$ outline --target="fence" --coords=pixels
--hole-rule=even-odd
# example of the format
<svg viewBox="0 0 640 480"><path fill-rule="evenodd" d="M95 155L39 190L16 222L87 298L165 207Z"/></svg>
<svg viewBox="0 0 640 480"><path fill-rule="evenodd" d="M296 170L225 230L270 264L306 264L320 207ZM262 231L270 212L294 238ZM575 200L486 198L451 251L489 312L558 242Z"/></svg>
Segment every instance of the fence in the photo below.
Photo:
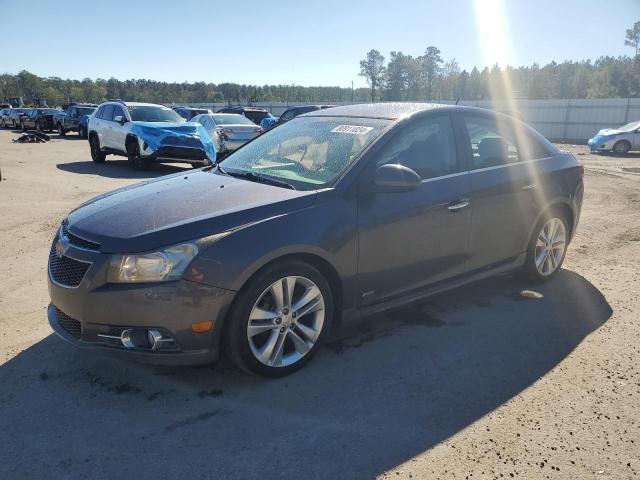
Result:
<svg viewBox="0 0 640 480"><path fill-rule="evenodd" d="M550 140L581 143L585 142L601 129L606 128L613 128L633 121L640 120L640 99L636 98L631 99L615 98L613 99L564 99L542 100L516 100L515 105L509 102L499 101L492 102L488 100L462 100L458 104L486 108L492 108L503 111L515 109L521 116L523 120L531 125ZM257 103L252 106L266 109L276 116L280 115L287 107L301 104L273 103ZM191 104L195 106L199 106L216 110L227 105L217 102L216 104ZM442 101L449 105L455 101Z"/></svg>

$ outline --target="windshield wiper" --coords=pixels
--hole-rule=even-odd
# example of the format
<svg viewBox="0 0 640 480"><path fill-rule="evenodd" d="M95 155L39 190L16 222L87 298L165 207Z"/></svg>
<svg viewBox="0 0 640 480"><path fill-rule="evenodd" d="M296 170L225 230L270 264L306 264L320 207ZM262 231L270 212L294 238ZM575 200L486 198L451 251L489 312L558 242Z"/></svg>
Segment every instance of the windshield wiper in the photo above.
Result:
<svg viewBox="0 0 640 480"><path fill-rule="evenodd" d="M291 184L284 181L265 176L257 175L252 172L248 171L241 172L235 171L221 170L218 165L218 170L222 173L228 175L238 178L240 178L255 182L268 184L285 188L296 190L296 188Z"/></svg>

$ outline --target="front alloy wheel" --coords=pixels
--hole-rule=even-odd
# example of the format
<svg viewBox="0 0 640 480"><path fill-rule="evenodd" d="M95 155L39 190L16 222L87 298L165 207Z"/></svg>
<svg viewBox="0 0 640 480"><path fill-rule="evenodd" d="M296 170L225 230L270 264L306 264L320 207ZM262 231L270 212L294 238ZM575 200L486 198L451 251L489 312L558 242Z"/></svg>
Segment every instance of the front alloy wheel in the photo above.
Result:
<svg viewBox="0 0 640 480"><path fill-rule="evenodd" d="M308 263L293 259L277 262L266 267L255 275L240 291L227 317L223 343L226 355L238 367L246 372L275 377L286 375L300 369L313 358L329 331L333 315L333 293L327 280L320 271Z"/></svg>
<svg viewBox="0 0 640 480"><path fill-rule="evenodd" d="M297 362L310 352L321 334L325 320L324 298L318 286L308 278L297 276L289 276L277 280L263 292L253 306L247 326L247 337L252 354L262 364L269 367L287 367Z"/></svg>

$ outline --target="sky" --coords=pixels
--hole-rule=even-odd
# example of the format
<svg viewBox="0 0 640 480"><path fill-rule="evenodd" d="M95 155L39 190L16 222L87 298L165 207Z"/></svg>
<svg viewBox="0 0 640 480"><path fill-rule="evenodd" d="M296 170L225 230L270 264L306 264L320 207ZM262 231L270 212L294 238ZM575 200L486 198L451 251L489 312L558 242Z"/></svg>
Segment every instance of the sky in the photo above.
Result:
<svg viewBox="0 0 640 480"><path fill-rule="evenodd" d="M65 78L144 78L169 82L202 81L214 83L281 84L336 86L365 86L365 80L359 76L359 63L369 49L377 49L388 58L391 50L417 56L423 54L427 46L437 46L445 60L455 58L462 68L482 67L496 63L518 66L553 61L594 59L602 55L632 54L632 49L624 45L625 30L640 20L640 0L493 0L289 0L253 1L140 0L78 1L0 0L0 16L3 20L3 39L0 49L0 73L15 73L24 69L41 76L55 76Z"/></svg>

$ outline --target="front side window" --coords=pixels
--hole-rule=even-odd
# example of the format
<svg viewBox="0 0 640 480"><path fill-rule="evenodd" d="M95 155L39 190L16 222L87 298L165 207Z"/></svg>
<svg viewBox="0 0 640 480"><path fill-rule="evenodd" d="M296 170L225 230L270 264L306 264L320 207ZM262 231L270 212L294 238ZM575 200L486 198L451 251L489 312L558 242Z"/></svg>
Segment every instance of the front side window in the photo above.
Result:
<svg viewBox="0 0 640 480"><path fill-rule="evenodd" d="M471 170L507 165L520 161L515 132L507 122L499 122L491 118L467 116L464 120L468 133L472 158Z"/></svg>
<svg viewBox="0 0 640 480"><path fill-rule="evenodd" d="M221 165L223 170L230 173L241 173L273 178L284 181L299 189L316 189L331 185L357 157L382 131L390 122L386 120L357 118L317 117L308 117L295 119L258 137L222 161Z"/></svg>
<svg viewBox="0 0 640 480"><path fill-rule="evenodd" d="M185 122L184 118L170 108L162 106L148 105L133 105L127 107L131 116L132 121L155 122Z"/></svg>
<svg viewBox="0 0 640 480"><path fill-rule="evenodd" d="M377 164L380 165L393 163L403 165L413 170L423 179L433 178L456 173L458 170L454 131L449 116L444 115L415 120L386 144Z"/></svg>
<svg viewBox="0 0 640 480"><path fill-rule="evenodd" d="M126 120L126 117L122 108L118 106L114 106L113 115L112 119L115 121L115 117L120 116L125 120Z"/></svg>

